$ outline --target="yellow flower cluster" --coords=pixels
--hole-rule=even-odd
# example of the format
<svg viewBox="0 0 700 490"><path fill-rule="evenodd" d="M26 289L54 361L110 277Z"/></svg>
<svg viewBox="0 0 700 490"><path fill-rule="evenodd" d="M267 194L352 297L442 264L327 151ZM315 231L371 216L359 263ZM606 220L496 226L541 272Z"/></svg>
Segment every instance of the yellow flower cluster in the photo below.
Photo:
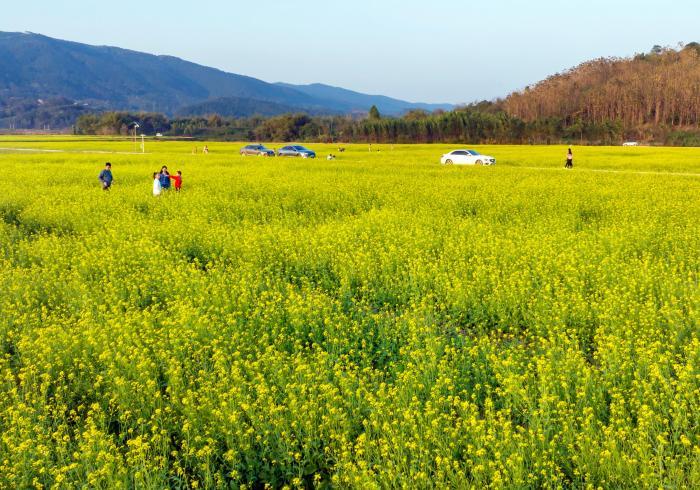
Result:
<svg viewBox="0 0 700 490"><path fill-rule="evenodd" d="M351 146L334 162L239 158L234 145L212 144L209 156L191 155L187 143L159 143L156 154L111 157L116 184L109 193L98 187L94 154L0 154L0 488L696 488L700 476L700 177L657 173L650 160L633 161L627 150L587 149L578 166L600 159L608 172L527 169L550 150L526 147L488 148L488 153L510 155L493 168L440 168L433 158L447 147L403 146L368 153L366 147ZM164 163L183 169L183 192L151 198L149 173ZM698 160L692 150L676 150L678 166ZM66 147L100 147L101 141L68 141Z"/></svg>

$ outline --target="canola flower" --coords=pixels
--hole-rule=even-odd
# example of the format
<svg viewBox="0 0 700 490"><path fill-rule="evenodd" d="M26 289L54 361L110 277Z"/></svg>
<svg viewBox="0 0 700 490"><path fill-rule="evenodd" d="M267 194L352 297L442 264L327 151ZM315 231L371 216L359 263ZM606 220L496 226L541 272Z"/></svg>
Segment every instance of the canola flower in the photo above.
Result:
<svg viewBox="0 0 700 490"><path fill-rule="evenodd" d="M188 144L159 142L154 154L111 156L116 185L107 195L95 184L101 156L86 154L0 154L0 488L570 488L693 488L700 485L700 233L700 177L695 150L666 150L678 165L655 161L646 149L582 149L574 172L561 171L560 148L500 147L487 152L505 156L494 168L441 168L433 159L448 147L398 146L371 153L353 145L335 162L239 158L236 145L211 144L207 157L190 155ZM164 163L183 168L184 192L151 199L149 173ZM62 144L46 139L41 147L100 148L104 142L73 140ZM128 151L128 143L116 143L113 149Z"/></svg>

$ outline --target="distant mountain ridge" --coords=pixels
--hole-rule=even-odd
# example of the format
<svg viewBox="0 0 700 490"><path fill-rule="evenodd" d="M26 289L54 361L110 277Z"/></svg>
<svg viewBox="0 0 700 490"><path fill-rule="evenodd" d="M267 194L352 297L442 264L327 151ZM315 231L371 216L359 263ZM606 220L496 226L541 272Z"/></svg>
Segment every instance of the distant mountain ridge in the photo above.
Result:
<svg viewBox="0 0 700 490"><path fill-rule="evenodd" d="M333 100L345 105L351 111L365 111L373 105L377 106L378 110L382 113L393 115L416 109L430 111L439 110L452 110L455 106L451 104L442 104L412 103L397 99L381 95L369 95L338 87L317 83L305 85L295 85L287 83L279 82L275 85L296 90L312 97L327 100Z"/></svg>
<svg viewBox="0 0 700 490"><path fill-rule="evenodd" d="M190 105L181 108L176 111L176 116L193 116L215 114L225 117L244 117L253 114L261 116L273 116L288 113L298 112L300 108L271 101L238 97L222 97ZM305 111L312 115L320 113L325 114L331 111L321 109L319 110L306 108Z"/></svg>
<svg viewBox="0 0 700 490"><path fill-rule="evenodd" d="M181 112L192 114L197 107L227 110L237 116L257 114L270 115L293 111L300 111L318 114L336 114L368 109L375 104L383 113L396 115L415 108L425 108L426 104L415 104L387 97L367 95L317 84L308 86L270 83L247 76L229 73L170 56L160 56L113 47L95 46L51 38L40 34L0 32L0 108L12 105L7 101L64 98L95 109L150 111L174 114ZM439 107L446 108L452 107L447 104Z"/></svg>

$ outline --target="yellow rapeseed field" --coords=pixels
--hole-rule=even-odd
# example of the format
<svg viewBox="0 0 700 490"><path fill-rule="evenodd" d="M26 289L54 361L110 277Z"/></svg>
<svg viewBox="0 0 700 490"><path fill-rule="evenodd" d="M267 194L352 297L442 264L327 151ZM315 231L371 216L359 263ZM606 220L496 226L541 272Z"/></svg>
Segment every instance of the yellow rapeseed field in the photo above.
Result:
<svg viewBox="0 0 700 490"><path fill-rule="evenodd" d="M320 154L317 160L239 157L237 144L209 143L210 154L191 153L203 143L147 141L143 156L131 141L58 137L0 137L0 296L0 488L597 488L698 488L700 478L700 150L652 148L575 148L574 170L564 170L565 147L477 147L499 159L495 167L443 167L437 162L447 146L350 146L341 154L331 145L308 145ZM150 176L163 165L183 172L183 192L152 197ZM111 192L102 191L96 176L108 159L116 179Z"/></svg>

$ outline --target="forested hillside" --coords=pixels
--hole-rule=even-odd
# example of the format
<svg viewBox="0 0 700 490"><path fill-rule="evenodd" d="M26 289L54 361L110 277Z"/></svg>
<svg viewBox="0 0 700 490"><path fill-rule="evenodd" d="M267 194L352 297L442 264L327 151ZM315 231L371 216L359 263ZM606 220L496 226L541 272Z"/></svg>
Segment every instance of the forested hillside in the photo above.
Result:
<svg viewBox="0 0 700 490"><path fill-rule="evenodd" d="M564 73L555 75L522 91L511 94L502 105L506 112L527 121L540 120L553 117L563 119L569 126L590 123L602 124L608 121L619 121L626 130L642 130L645 126L696 127L700 124L700 45L696 42L677 49L654 47L650 53L637 55L633 58L608 58L587 62Z"/></svg>

